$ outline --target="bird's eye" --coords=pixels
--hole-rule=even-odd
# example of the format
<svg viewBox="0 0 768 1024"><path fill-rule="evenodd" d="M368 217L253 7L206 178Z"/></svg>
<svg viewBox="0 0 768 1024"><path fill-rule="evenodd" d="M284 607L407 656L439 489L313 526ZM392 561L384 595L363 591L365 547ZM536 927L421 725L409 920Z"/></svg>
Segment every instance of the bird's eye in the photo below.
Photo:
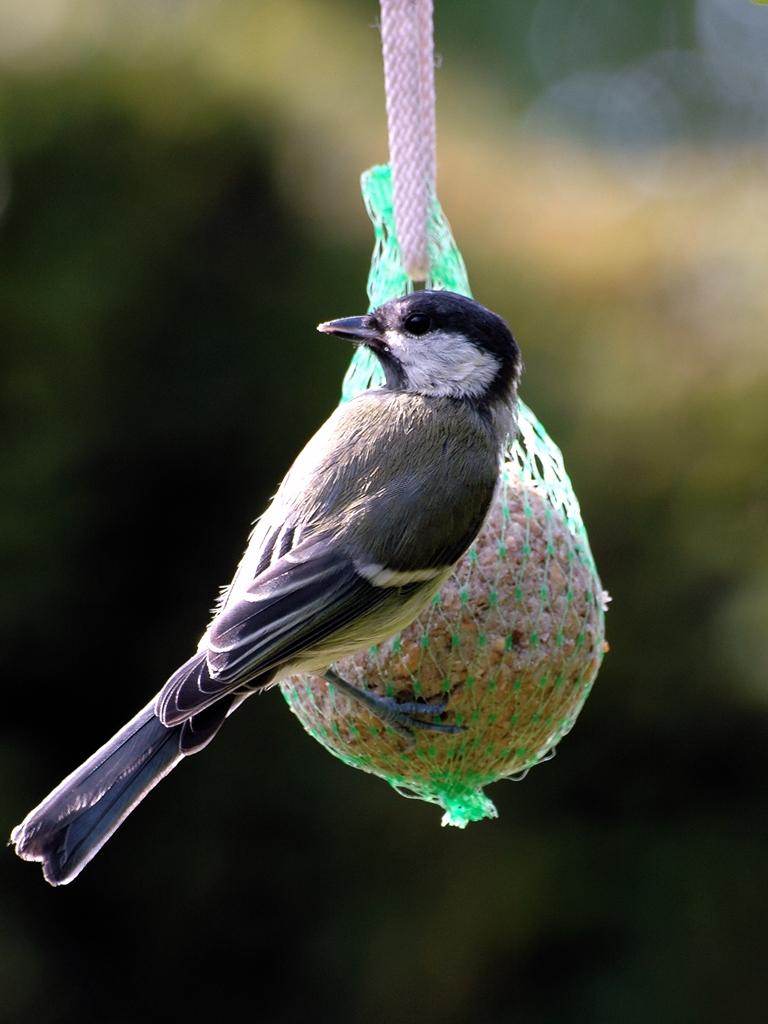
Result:
<svg viewBox="0 0 768 1024"><path fill-rule="evenodd" d="M404 323L405 328L410 333L417 336L424 335L430 329L431 321L428 315L421 313L414 313L407 317Z"/></svg>

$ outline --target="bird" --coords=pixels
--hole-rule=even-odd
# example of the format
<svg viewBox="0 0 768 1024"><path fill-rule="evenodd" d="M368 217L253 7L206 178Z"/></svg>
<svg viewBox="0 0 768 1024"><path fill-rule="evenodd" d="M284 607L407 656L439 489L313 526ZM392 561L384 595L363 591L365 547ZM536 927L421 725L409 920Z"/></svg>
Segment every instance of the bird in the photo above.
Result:
<svg viewBox="0 0 768 1024"><path fill-rule="evenodd" d="M380 362L385 381L338 407L296 458L265 513L257 520L231 584L224 589L195 654L170 676L155 698L98 751L57 786L12 832L11 842L20 858L42 863L45 881L60 886L74 879L148 792L184 758L207 747L226 719L246 698L297 672L319 675L358 701L412 743L415 730L459 732L462 727L440 721L447 704L402 703L356 688L333 671L335 661L393 637L414 619L438 591L482 527L497 487L506 439L514 434L522 356L506 321L472 299L453 292L422 289L388 301L365 315L322 322L317 330L368 348Z"/></svg>

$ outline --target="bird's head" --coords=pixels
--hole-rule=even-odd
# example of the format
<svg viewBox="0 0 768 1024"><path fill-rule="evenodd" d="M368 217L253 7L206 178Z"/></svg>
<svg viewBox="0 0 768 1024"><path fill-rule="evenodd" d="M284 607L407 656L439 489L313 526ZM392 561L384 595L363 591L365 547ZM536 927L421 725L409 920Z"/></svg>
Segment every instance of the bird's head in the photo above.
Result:
<svg viewBox="0 0 768 1024"><path fill-rule="evenodd" d="M435 397L449 397L466 400L481 408L514 401L521 368L520 352L511 332L503 319L471 299L453 292L423 290L389 301L368 315L335 320L319 325L318 330L367 346L377 355L385 371L387 388Z"/></svg>

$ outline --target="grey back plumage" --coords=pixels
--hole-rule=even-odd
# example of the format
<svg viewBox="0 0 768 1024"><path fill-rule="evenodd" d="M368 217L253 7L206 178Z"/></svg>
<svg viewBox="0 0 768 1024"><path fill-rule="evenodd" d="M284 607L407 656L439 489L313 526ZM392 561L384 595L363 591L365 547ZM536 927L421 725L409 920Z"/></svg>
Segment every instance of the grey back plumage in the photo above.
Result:
<svg viewBox="0 0 768 1024"><path fill-rule="evenodd" d="M344 550L355 560L376 561L402 571L449 565L459 559L484 519L498 477L500 450L477 411L452 398L425 398L419 395L378 390L365 393L337 410L297 459L279 491L268 517L278 523L291 521L303 539L318 531L333 533Z"/></svg>

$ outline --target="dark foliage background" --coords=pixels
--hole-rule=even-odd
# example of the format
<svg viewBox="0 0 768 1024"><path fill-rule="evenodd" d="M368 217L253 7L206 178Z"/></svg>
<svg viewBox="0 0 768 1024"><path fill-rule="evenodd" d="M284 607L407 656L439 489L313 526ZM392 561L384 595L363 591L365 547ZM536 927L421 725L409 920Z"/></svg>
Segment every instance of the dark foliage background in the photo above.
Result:
<svg viewBox="0 0 768 1024"><path fill-rule="evenodd" d="M276 691L248 702L211 747L165 780L72 886L55 891L7 849L0 859L0 1022L99 1024L224 1019L272 1024L577 1024L757 1024L766 1018L768 941L768 559L768 377L763 310L754 296L768 264L764 251L743 241L725 300L695 319L721 276L697 278L673 262L612 283L599 273L576 285L559 269L490 254L469 223L463 237L477 295L510 319L526 355L525 396L564 448L605 584L615 598L608 625L612 649L582 717L556 758L520 784L494 787L500 820L443 831L436 808L403 800L381 782L342 766L304 735ZM269 66L250 91L204 77L202 52L228 64L186 8L147 4L119 31L23 20L3 52L0 111L5 210L0 226L0 671L0 833L7 834L35 803L142 705L194 647L217 591L234 570L250 527L303 442L334 408L349 351L313 331L318 320L362 311L370 247L361 209L338 231L311 210L313 160L331 209L354 176L324 180L335 161L362 169L337 140L323 150L323 129L279 91L298 67ZM496 91L501 117L523 115L549 88L540 69L560 60L563 75L597 67L610 74L669 46L694 47L697 9L689 5L552 4L551 61L542 58L542 5L444 1L439 48L467 80ZM328 17L331 27L374 18L375 5L284 2L292 18ZM758 219L768 187L759 117L743 135L755 168L747 220ZM694 208L667 196L664 216L701 231L728 182ZM715 160L721 111L744 111L744 99L710 96L702 130ZM737 340L713 350L709 329L753 309ZM563 42L564 14L586 27L583 48ZM247 10L258 28L282 16L273 4ZM242 4L209 11L213 25L242 15ZM343 123L349 138L366 129L360 111ZM363 67L377 75L375 33ZM175 18L172 46L156 19Z"/></svg>

